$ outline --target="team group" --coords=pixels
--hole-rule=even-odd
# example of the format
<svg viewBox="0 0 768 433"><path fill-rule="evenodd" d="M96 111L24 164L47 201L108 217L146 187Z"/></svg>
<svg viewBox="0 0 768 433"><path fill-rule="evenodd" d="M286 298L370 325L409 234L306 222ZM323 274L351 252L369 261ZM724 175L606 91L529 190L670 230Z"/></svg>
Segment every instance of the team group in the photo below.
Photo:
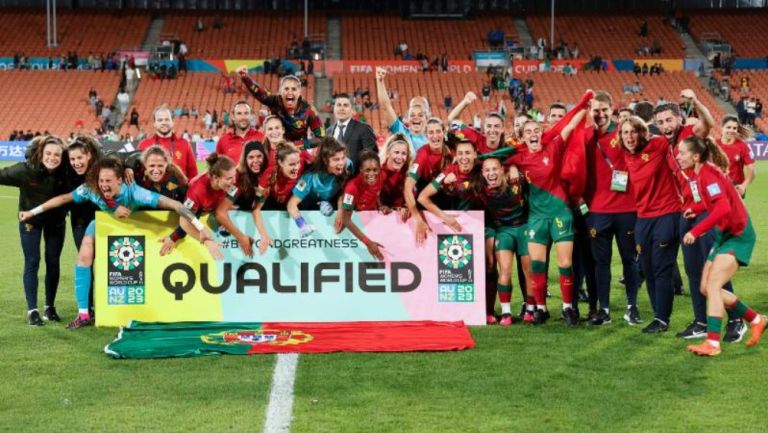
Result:
<svg viewBox="0 0 768 433"><path fill-rule="evenodd" d="M206 158L208 171L198 175L191 144L173 133L173 114L165 105L154 110L155 134L144 140L133 154L103 155L96 139L82 135L66 146L57 136L38 136L30 143L27 161L0 170L0 184L19 187L19 232L25 257L23 280L30 326L60 320L54 307L67 211L78 252L74 281L78 313L67 327L74 329L93 324L92 273L96 209L124 219L138 209L169 209L180 214L180 226L164 239L160 254L171 254L175 244L188 234L204 244L214 258L221 258L219 247L198 217L208 212L236 238L245 255L264 254L272 243L261 210L287 210L304 238L316 229L301 216L302 210L317 210L333 219L336 231L350 230L377 260L385 259L385 250L352 222L353 211L395 212L405 221L413 217L416 243L423 243L431 230L422 212L430 212L451 229L461 231L460 218L450 210L485 210L487 323L508 326L514 322L511 306L513 267L517 272L523 303L521 317L524 323L543 324L551 317L546 304L550 248L554 248L562 301L561 317L570 327L580 324L576 287L586 284L589 302L588 322L596 326L610 324L611 254L615 238L622 263L627 305L623 317L631 326L643 323L637 308L637 291L644 278L655 318L642 330L652 334L668 331L674 298L673 278L680 244L690 285L694 319L678 336L687 339L705 338L702 343L688 346L688 351L705 356L719 355L723 317L728 314L726 341L739 342L750 327L747 347L757 344L768 322L734 295L730 280L740 267L748 265L757 238L742 199L755 173L744 129L733 116L724 118L719 141L709 138L715 123L709 111L688 88L680 93L680 102L655 106L644 102L615 114L609 93L588 90L570 110L558 103L550 107L546 124L518 115L508 130L502 113L488 113L480 131L454 121L477 97L470 91L445 121L431 116L427 99L414 96L403 119L397 116L389 96L385 70L376 70L377 98L391 134L379 150L371 127L354 119L350 96L335 95L333 124L326 133L315 109L303 99L300 79L284 76L275 95L250 78L245 67L238 69L244 87L271 112L258 131L249 127L252 108L247 101L237 101L232 108L232 129L217 142L216 151ZM232 210L252 211L260 242L236 228L227 214ZM37 276L41 253L41 238L45 240L45 308L42 318L37 306ZM494 310L498 293L501 315Z"/></svg>

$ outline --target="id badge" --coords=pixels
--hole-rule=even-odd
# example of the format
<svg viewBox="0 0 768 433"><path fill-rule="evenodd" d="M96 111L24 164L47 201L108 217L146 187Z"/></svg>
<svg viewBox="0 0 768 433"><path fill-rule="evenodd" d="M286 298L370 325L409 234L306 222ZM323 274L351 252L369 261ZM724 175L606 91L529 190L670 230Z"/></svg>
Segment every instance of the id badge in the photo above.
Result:
<svg viewBox="0 0 768 433"><path fill-rule="evenodd" d="M613 170L612 175L610 190L620 192L626 192L628 183L628 172L624 171L617 170Z"/></svg>
<svg viewBox="0 0 768 433"><path fill-rule="evenodd" d="M702 201L702 199L699 191L697 182L695 181L689 181L689 185L691 190L694 202L694 203L698 203Z"/></svg>

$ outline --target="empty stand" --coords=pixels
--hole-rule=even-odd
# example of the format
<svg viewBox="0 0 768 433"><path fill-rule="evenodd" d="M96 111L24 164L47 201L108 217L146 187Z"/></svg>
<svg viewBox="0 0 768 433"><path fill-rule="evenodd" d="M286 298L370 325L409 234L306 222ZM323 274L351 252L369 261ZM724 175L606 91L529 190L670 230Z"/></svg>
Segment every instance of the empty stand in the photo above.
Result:
<svg viewBox="0 0 768 433"><path fill-rule="evenodd" d="M453 60L469 60L474 51L488 50L487 33L500 28L507 37L517 37L511 16L504 14L493 16L483 16L466 20L403 20L398 15L384 14L379 16L361 15L345 15L342 19L342 58L351 60L368 59L400 59L394 53L395 46L402 42L407 43L410 54L423 53L431 58L444 52Z"/></svg>
<svg viewBox="0 0 768 433"><path fill-rule="evenodd" d="M0 34L0 55L10 56L20 51L29 57L59 56L75 50L81 57L87 56L89 51L106 54L119 49L132 49L140 46L145 35L150 19L148 13L129 11L118 11L113 13L92 11L80 12L62 11L58 13L58 47L49 49L46 45L46 15L44 11L17 10L0 12L0 26L3 30Z"/></svg>
<svg viewBox="0 0 768 433"><path fill-rule="evenodd" d="M659 16L638 14L634 15L607 15L603 16L583 15L557 15L555 19L555 45L564 40L572 51L577 42L581 58L588 58L598 55L606 59L629 59L654 56L639 56L636 51L643 46L652 46L655 39L660 43L663 52L655 58L684 58L684 45L676 31ZM526 19L534 40L544 36L549 46L550 34L550 16L531 16ZM639 31L644 19L648 24L648 37L639 37Z"/></svg>
<svg viewBox="0 0 768 433"><path fill-rule="evenodd" d="M5 141L13 130L22 129L42 132L46 130L54 134L64 136L76 130L75 123L81 119L84 123L84 131L91 132L101 124L88 100L89 89L93 86L107 105L111 104L119 84L119 77L118 73L43 71L7 71L0 73L0 89L2 89L2 104L0 104L0 138Z"/></svg>
<svg viewBox="0 0 768 433"><path fill-rule="evenodd" d="M768 52L768 45L762 38L768 26L768 12L754 8L749 10L711 11L700 11L692 12L690 30L693 36L698 38L707 33L716 33L723 37L732 47L733 51L736 56L748 58L764 58Z"/></svg>
<svg viewBox="0 0 768 433"><path fill-rule="evenodd" d="M252 59L271 58L277 56L284 57L294 38L300 43L304 33L302 15L294 14L259 13L255 14L223 14L218 17L223 27L219 30L213 29L213 18L211 14L202 15L182 13L166 14L163 32L175 35L188 45L190 57L210 59ZM323 14L312 13L309 18L309 35L325 35L327 28L327 19ZM199 17L203 19L205 29L201 32L195 31L195 25Z"/></svg>

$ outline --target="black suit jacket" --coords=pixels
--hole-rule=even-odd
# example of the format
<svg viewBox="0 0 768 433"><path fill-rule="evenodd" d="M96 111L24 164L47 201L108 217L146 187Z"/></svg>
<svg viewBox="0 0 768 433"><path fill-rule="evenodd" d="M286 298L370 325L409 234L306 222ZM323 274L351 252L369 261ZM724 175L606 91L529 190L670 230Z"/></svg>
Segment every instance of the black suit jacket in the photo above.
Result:
<svg viewBox="0 0 768 433"><path fill-rule="evenodd" d="M344 135L340 141L347 146L349 159L353 162L354 172L357 173L359 169L358 159L360 154L365 148L377 152L376 138L371 126L369 124L358 121L351 118L344 131ZM327 130L327 135L331 137L335 137L337 124L335 123Z"/></svg>

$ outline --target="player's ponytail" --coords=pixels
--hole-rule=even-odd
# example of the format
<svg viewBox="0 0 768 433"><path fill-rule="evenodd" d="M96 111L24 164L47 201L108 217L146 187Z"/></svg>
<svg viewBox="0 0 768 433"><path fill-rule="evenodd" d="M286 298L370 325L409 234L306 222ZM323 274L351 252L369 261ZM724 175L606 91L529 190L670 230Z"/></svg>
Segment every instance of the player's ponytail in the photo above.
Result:
<svg viewBox="0 0 768 433"><path fill-rule="evenodd" d="M699 162L702 163L711 162L719 168L725 173L727 173L728 167L728 159L726 155L714 141L709 138L701 138L694 135L683 140L683 143L691 153L699 155Z"/></svg>
<svg viewBox="0 0 768 433"><path fill-rule="evenodd" d="M205 159L208 166L208 172L210 176L218 177L222 177L224 172L228 171L235 167L235 163L231 159L225 155L220 155L215 152L209 154Z"/></svg>

